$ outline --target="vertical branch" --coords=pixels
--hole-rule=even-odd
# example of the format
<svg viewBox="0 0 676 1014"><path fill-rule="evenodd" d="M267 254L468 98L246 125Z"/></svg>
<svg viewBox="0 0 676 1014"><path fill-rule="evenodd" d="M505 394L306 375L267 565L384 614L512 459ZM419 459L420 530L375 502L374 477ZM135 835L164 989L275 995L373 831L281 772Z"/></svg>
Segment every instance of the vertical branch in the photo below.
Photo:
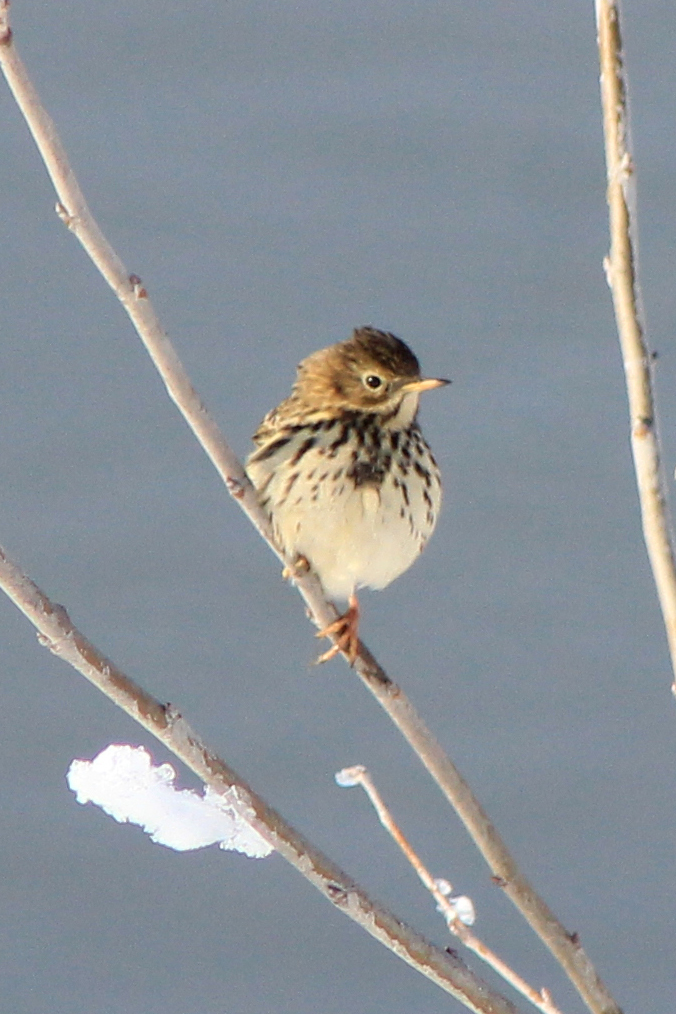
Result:
<svg viewBox="0 0 676 1014"><path fill-rule="evenodd" d="M643 532L665 625L673 669L676 674L676 572L666 497L660 461L660 451L652 389L651 358L645 339L640 292L637 274L637 245L636 188L634 165L629 148L629 129L627 105L627 84L624 69L618 0L596 0L596 8L601 76L601 91L608 189L607 193L610 227L610 252L604 264L612 295L619 338L623 357L630 413L631 444L640 503Z"/></svg>

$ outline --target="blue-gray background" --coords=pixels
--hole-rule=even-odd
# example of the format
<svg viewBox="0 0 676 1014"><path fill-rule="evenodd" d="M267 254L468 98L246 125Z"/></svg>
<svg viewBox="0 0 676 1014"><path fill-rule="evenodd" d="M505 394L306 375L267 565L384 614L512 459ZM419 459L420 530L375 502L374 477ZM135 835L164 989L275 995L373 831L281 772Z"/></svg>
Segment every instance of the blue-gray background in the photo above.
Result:
<svg viewBox="0 0 676 1014"><path fill-rule="evenodd" d="M659 1014L673 1007L675 707L663 631L642 541L630 458L623 375L602 267L607 235L593 5L583 3L346 0L92 3L15 0L16 40L66 144L94 212L130 269L142 276L199 390L242 456L261 416L288 392L297 360L366 322L391 329L411 343L428 374L452 376L453 387L426 397L422 421L446 477L446 509L425 557L389 590L364 597L363 636L414 701L475 788L529 877L587 949L626 1010ZM317 648L297 595L280 581L278 564L229 499L168 398L123 312L53 211L54 195L19 115L2 90L1 543L104 651L155 694L178 705L197 729L285 815L398 914L443 945L449 942L428 898L379 826L361 793L335 788L332 773L348 763L367 763L432 870L474 897L486 941L572 1012L583 1008L547 954L494 886L459 823L380 710L340 660L318 672L307 667ZM106 1014L425 1012L460 1008L334 911L278 856L259 863L215 850L177 856L71 798L63 778L72 757L91 757L110 741L153 742L84 680L38 646L32 629L9 602L0 602L2 821L0 982L7 1011ZM676 463L675 263L674 20L670 3L632 1L624 12L640 193L643 287L657 368L666 470Z"/></svg>

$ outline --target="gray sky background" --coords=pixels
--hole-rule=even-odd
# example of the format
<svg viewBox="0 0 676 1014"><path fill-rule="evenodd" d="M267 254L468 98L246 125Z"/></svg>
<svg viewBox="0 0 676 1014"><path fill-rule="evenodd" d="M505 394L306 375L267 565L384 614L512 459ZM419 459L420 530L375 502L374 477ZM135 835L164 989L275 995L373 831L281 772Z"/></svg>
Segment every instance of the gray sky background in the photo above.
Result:
<svg viewBox="0 0 676 1014"><path fill-rule="evenodd" d="M453 386L424 400L422 424L444 471L447 502L433 542L418 564L383 593L363 595L365 639L413 700L471 783L536 887L583 944L626 1011L660 1014L673 1008L675 710L663 631L642 542L630 456L623 374L602 266L607 234L593 3L233 0L226 4L14 1L12 15L19 48L63 137L91 207L128 266L142 277L198 388L242 456L262 415L288 392L298 359L367 323L393 330L413 346L427 374L453 377ZM262 794L375 895L443 947L449 942L433 906L376 821L362 794L335 788L332 773L349 763L367 763L430 868L476 901L481 936L570 1013L584 1008L491 879L458 822L380 710L340 660L313 671L317 646L297 595L280 581L278 564L234 506L170 402L125 315L52 209L55 196L5 88L0 89L2 128L2 344L0 348L0 541L99 647L161 699L170 701ZM1 802L0 979L5 1008L21 1014L210 1014L431 1012L462 1009L335 912L279 857L257 862L215 850L177 856L72 799L63 779L72 757L91 757L111 741L146 742L160 761L166 754L96 691L37 645L32 629L10 604L0 600ZM657 370L666 473L676 464L674 35L673 5L649 0L624 5L639 188L643 290Z"/></svg>

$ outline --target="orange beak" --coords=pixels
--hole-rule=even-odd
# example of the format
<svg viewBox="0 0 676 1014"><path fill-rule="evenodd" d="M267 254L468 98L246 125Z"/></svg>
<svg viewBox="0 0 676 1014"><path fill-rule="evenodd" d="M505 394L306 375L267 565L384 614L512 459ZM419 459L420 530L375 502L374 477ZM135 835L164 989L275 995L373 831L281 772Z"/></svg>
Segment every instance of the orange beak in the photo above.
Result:
<svg viewBox="0 0 676 1014"><path fill-rule="evenodd" d="M419 393L451 384L451 380L436 378L429 379L422 379L408 382L402 385L400 390L406 393Z"/></svg>

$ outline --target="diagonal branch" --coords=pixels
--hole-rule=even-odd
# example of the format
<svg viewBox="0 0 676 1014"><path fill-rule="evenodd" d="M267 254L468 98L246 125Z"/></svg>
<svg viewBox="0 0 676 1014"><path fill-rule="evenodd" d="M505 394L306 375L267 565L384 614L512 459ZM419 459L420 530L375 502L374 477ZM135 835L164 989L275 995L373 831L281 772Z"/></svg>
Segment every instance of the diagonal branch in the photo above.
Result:
<svg viewBox="0 0 676 1014"><path fill-rule="evenodd" d="M0 587L35 626L42 644L73 667L168 748L210 788L222 794L235 786L245 820L331 902L390 950L477 1014L519 1014L513 1004L493 990L453 955L439 949L395 917L390 911L371 899L360 887L328 858L301 836L230 767L204 745L180 714L171 705L163 705L135 683L102 654L72 623L65 609L51 601L0 548Z"/></svg>
<svg viewBox="0 0 676 1014"><path fill-rule="evenodd" d="M642 518L643 533L664 620L673 670L676 674L676 570L666 495L660 460L660 449L652 388L651 357L646 343L637 267L637 229L635 168L629 146L629 130L626 81L622 48L619 7L616 0L596 0L596 11L601 74L601 91L607 172L611 248L605 264L608 283L611 289L618 332L624 365L630 413L631 444Z"/></svg>
<svg viewBox="0 0 676 1014"><path fill-rule="evenodd" d="M42 105L14 45L9 25L7 0L0 0L0 65L38 147L59 197L57 211L91 258L124 307L179 410L212 461L228 490L279 558L284 557L272 538L271 526L242 467L194 389L137 276L130 275L102 233L89 210L53 124ZM476 797L400 688L387 675L363 643L354 669L411 746L458 814L488 864L494 878L557 959L593 1014L620 1014L620 1010L595 970L575 935L568 932L523 875ZM326 598L315 574L294 575L294 580L316 626L322 630L338 616L337 610Z"/></svg>

